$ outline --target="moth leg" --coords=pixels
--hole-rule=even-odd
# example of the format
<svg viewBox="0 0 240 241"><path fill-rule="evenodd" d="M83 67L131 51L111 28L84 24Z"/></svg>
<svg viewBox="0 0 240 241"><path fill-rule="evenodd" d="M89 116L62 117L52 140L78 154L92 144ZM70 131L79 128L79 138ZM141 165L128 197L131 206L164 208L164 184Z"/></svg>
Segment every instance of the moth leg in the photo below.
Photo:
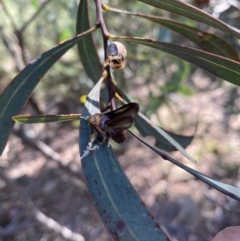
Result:
<svg viewBox="0 0 240 241"><path fill-rule="evenodd" d="M90 116L87 116L83 117L85 116L80 116L80 119L86 120L87 121L88 120Z"/></svg>
<svg viewBox="0 0 240 241"><path fill-rule="evenodd" d="M80 160L81 160L88 155L89 155L90 151L87 147L86 150L85 150L80 158Z"/></svg>
<svg viewBox="0 0 240 241"><path fill-rule="evenodd" d="M98 148L98 146L93 146L93 143L96 138L96 133L94 133L90 136L90 140L87 146L85 151L84 151L82 156L80 157L80 161L81 160L85 157L90 154L90 151L92 151Z"/></svg>
<svg viewBox="0 0 240 241"><path fill-rule="evenodd" d="M90 154L90 152L95 150L99 148L99 145L94 145L94 147L92 142L89 142L87 148L86 146L86 150L82 153L84 154L80 157L80 161L81 160L85 157Z"/></svg>
<svg viewBox="0 0 240 241"><path fill-rule="evenodd" d="M87 147L88 150L92 151L98 148L98 145L93 145L95 140L96 140L97 134L96 132L94 133L90 136L90 140Z"/></svg>
<svg viewBox="0 0 240 241"><path fill-rule="evenodd" d="M90 154L90 152L95 150L99 148L99 145L94 145L93 147L93 142L90 141L88 144L88 146L87 146L85 151L84 151L82 156L80 157L80 161L81 160L85 157Z"/></svg>
<svg viewBox="0 0 240 241"><path fill-rule="evenodd" d="M96 139L97 135L96 131L95 133L93 133L90 137L89 145L91 142L91 146Z"/></svg>
<svg viewBox="0 0 240 241"><path fill-rule="evenodd" d="M99 145L96 145L92 146L92 143L88 143L90 144L87 146L88 151L93 151L99 148Z"/></svg>

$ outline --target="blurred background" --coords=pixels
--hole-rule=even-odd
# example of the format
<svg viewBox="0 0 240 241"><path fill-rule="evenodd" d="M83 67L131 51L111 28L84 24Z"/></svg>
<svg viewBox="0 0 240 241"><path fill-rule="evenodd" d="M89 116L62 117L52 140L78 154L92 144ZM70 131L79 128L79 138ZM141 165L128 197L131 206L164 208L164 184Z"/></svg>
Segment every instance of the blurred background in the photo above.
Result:
<svg viewBox="0 0 240 241"><path fill-rule="evenodd" d="M12 241L29 240L81 240L76 234L82 234L86 240L106 241L110 239L93 206L85 185L80 163L78 142L79 121L61 123L16 125L3 154L0 158L0 240ZM197 166L191 163L178 152L169 154L180 161L213 178L239 187L240 143L240 91L237 87L177 58L144 46L125 42L128 53L127 65L124 69L114 72L116 82L132 99L138 101L141 106L141 111L157 124L167 130L184 135L195 135L193 142L187 149L188 153L198 161ZM120 163L136 189L158 222L165 227L175 240L203 241L212 240L216 233L228 226L240 225L240 213L239 204L234 200L214 190L167 161L163 160L128 134L128 140L120 145L112 144ZM75 31L78 1L24 0L17 1L9 0L0 0L0 93L23 68L35 58L59 43L75 35ZM84 97L94 85L85 73L78 55L77 47L73 47L59 60L41 80L21 114L60 114L81 113ZM103 15L110 33L117 35L141 36L196 48L191 42L163 27L139 18L110 12ZM151 7L135 1L113 0L105 3L117 8L165 17L190 25L220 36L239 52L239 42L234 38L208 26ZM240 29L240 1L200 0L185 1L205 11L235 27ZM42 223L36 219L30 200L40 212L73 232L72 238L63 237L60 231L53 231L49 226L48 221ZM93 36L101 59L103 62L103 51L102 38L99 31ZM89 12L93 25L95 22L95 10L93 0L89 4ZM147 137L148 141L154 145L154 138Z"/></svg>

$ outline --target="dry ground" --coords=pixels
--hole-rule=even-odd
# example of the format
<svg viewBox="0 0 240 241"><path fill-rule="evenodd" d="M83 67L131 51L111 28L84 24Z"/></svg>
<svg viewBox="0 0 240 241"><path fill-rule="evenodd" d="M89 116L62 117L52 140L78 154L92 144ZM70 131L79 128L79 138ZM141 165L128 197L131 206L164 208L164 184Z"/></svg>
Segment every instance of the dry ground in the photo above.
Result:
<svg viewBox="0 0 240 241"><path fill-rule="evenodd" d="M26 201L22 199L16 191L22 192L30 198L38 209L46 215L76 233L82 234L87 241L106 241L110 239L93 206L81 175L77 178L40 151L35 149L18 137L12 134L5 152L0 161L2 171L7 173L8 177L14 181L13 189L4 181L0 181L1 192L0 197L0 237L5 241L46 240L56 241L65 240L61 236L35 221ZM170 234L178 240L201 241L210 241L218 232L226 227L240 224L240 211L238 202L216 191L177 167L162 159L129 135L126 143L116 147L116 154L124 170L141 197L153 214L156 220L168 230ZM209 79L196 79L202 77L196 76L192 83L202 83L197 85L198 91L194 96L184 97L174 94L170 97L172 101L170 112L168 107L159 108L158 114L165 128L183 134L193 134L196 129L196 136L191 146L186 149L199 162L196 166L177 153L170 153L177 159L205 174L224 182L239 186L240 144L239 132L240 128L240 115L229 113L229 108L233 108L230 102L233 87L226 83L223 87L205 91L209 86L213 87ZM78 129L74 128L69 124L63 124L35 125L24 126L27 135L35 140L42 140L60 155L65 164L75 169L76 176L81 173L81 167L78 150ZM240 105L239 90L236 90L234 100L234 106ZM154 138L148 137L149 142L154 143Z"/></svg>

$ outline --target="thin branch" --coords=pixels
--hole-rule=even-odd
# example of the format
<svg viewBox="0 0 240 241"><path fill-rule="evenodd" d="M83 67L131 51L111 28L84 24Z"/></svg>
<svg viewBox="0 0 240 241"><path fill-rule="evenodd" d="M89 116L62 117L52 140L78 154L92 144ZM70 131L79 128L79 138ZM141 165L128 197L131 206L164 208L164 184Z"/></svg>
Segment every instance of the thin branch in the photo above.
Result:
<svg viewBox="0 0 240 241"><path fill-rule="evenodd" d="M73 164L66 164L65 162L58 153L53 150L47 145L43 142L42 141L27 137L23 131L19 130L13 129L13 133L20 138L27 144L32 147L38 150L46 156L58 164L58 165L63 171L67 173L71 176L73 176L78 179L82 181L84 180L84 178L82 172L80 171L78 166Z"/></svg>
<svg viewBox="0 0 240 241"><path fill-rule="evenodd" d="M45 0L38 9L25 23L18 31L22 33L28 26L41 12L44 8L44 7L48 6L46 5L52 1L53 0Z"/></svg>
<svg viewBox="0 0 240 241"><path fill-rule="evenodd" d="M101 31L102 31L104 48L105 60L107 59L107 55L106 50L108 46L108 39L110 35L110 34L107 29L103 16L102 5L101 0L95 0L95 1L97 20L96 24L99 25L100 25ZM111 110L115 109L114 94L115 96L115 88L114 88L112 83L112 79L109 66L106 66L104 67L108 74L107 78L106 78L109 98L106 109L110 103Z"/></svg>
<svg viewBox="0 0 240 241"><path fill-rule="evenodd" d="M17 194L20 199L24 204L23 206L26 212L27 213L28 213L39 223L50 230L60 235L65 239L71 241L85 241L85 238L81 235L71 231L70 229L66 227L59 224L59 223L52 219L48 217L44 214L37 208L35 206L31 200L28 196L26 192L15 184L12 179L7 176L1 169L0 171L0 177L5 183L8 187L8 188L17 193Z"/></svg>
<svg viewBox="0 0 240 241"><path fill-rule="evenodd" d="M14 60L15 66L16 71L19 72L23 69L25 68L26 63L23 58L24 54L23 53L23 46L20 46L19 43L19 36L13 34L10 36L6 35L4 30L2 26L0 26L0 36L2 37L3 41L4 44L6 48L10 53L12 56ZM43 112L37 104L33 95L29 97L29 103L38 114L43 114Z"/></svg>
<svg viewBox="0 0 240 241"><path fill-rule="evenodd" d="M22 50L22 58L25 64L26 65L29 61L26 49L25 48L25 40L23 34L24 31L29 25L41 12L47 4L51 2L53 0L45 0L35 13L26 21L20 29L15 29L15 33L18 39L18 43Z"/></svg>
<svg viewBox="0 0 240 241"><path fill-rule="evenodd" d="M106 27L105 22L103 18L103 14L102 9L101 0L95 0L96 9L97 21L97 25L100 25L102 32L103 35L107 40L109 36L110 35ZM104 47L106 47L105 45Z"/></svg>
<svg viewBox="0 0 240 241"><path fill-rule="evenodd" d="M22 50L19 45L18 42L16 35L12 34L11 37L7 36L4 31L3 27L1 25L0 30L0 34L3 40L3 42L6 48L11 54L14 59L14 61L16 68L17 72L20 72L25 66L25 64L22 58Z"/></svg>

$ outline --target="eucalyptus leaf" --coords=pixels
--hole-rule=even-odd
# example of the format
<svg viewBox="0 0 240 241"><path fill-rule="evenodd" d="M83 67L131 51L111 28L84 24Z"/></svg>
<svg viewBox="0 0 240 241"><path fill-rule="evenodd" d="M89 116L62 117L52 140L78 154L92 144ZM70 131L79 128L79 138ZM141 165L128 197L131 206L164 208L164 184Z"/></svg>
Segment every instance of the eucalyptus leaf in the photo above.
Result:
<svg viewBox="0 0 240 241"><path fill-rule="evenodd" d="M115 36L111 36L112 39L122 39L127 40L133 43L139 43L155 49L160 50L180 58L187 61L192 64L205 70L214 75L230 82L236 85L240 86L240 63L227 58L200 50L174 44L161 42L150 39L143 38L125 37L124 36L120 37Z"/></svg>
<svg viewBox="0 0 240 241"><path fill-rule="evenodd" d="M143 136L151 136L155 137L156 141L156 146L167 151L174 151L178 150L179 151L186 157L190 160L196 163L196 161L183 149L186 147L191 143L194 137L195 136L188 136L190 137L175 134L165 130L151 122L145 115L139 112L138 116L135 120L135 125L139 131ZM126 102L131 102L129 98L116 86L118 93L123 97Z"/></svg>
<svg viewBox="0 0 240 241"><path fill-rule="evenodd" d="M66 115L29 115L23 115L13 116L12 119L16 122L20 124L24 124L29 123L27 124L37 123L41 123L58 122L63 122L67 121L80 120L80 118L81 114L70 114Z"/></svg>
<svg viewBox="0 0 240 241"><path fill-rule="evenodd" d="M83 67L85 71L91 80L96 84L99 79L100 79L103 69L103 68L100 62L99 58L94 41L92 35L88 35L78 43L77 47L78 47L79 56L80 56ZM88 1L86 0L81 0L79 4L77 16L77 20L76 31L78 33L85 31L90 28L90 24L88 10Z"/></svg>
<svg viewBox="0 0 240 241"><path fill-rule="evenodd" d="M181 1L173 0L137 0L153 6L157 8L172 12L180 16L195 20L206 24L209 26L211 26L221 30L234 36L238 38L240 38L240 31L232 26L228 25L221 21L213 17L209 14L189 4L185 3Z"/></svg>
<svg viewBox="0 0 240 241"><path fill-rule="evenodd" d="M215 54L220 55L224 57L229 58L236 61L239 61L239 56L237 52L223 39L220 37L210 33L199 30L199 29L188 26L179 22L166 19L160 18L153 16L143 16L143 18L147 19L153 22L160 24L165 27L172 30L179 34L188 39L197 45L202 49L208 52Z"/></svg>
<svg viewBox="0 0 240 241"><path fill-rule="evenodd" d="M12 117L18 114L27 101L31 94L34 89L44 75L64 53L72 47L83 37L89 34L97 28L95 26L87 31L82 33L71 39L67 41L61 43L55 47L45 52L39 56L35 59L22 70L12 81L7 87L0 97L0 131L1 135L0 142L0 153L1 155L6 144L11 130L14 124Z"/></svg>
<svg viewBox="0 0 240 241"><path fill-rule="evenodd" d="M108 147L107 143L102 143L97 150L93 151L88 155L82 159L82 163L83 171L85 175L88 189L92 198L94 204L98 212L108 231L114 240L129 241L147 241L165 241L169 240L167 236L160 226L155 221L143 202L138 195L120 166L113 152L111 147ZM100 83L98 83L89 94L83 112L83 116L89 116L100 112L98 105L99 103ZM81 120L80 137L80 152L82 156L88 145L91 133L91 127L86 120Z"/></svg>
<svg viewBox="0 0 240 241"><path fill-rule="evenodd" d="M139 131L143 136L152 136L156 138L155 146L159 148L169 152L178 150L182 153L182 148L178 149L171 141L171 139L167 140L161 133L158 129L156 129L154 124L150 125L147 123L151 122L142 114L141 114L136 118L135 123L135 125ZM192 140L193 140L194 136L190 136L178 135L172 132L166 130L158 126L159 130L160 129L182 146L184 148L191 144ZM183 154L186 156L185 152L181 154ZM191 160L194 158L190 158Z"/></svg>
<svg viewBox="0 0 240 241"><path fill-rule="evenodd" d="M197 45L202 49L209 52L229 58L234 60L239 61L239 55L225 40L220 37L210 33L202 31L199 29L189 26L178 21L175 21L160 17L151 15L148 15L140 13L136 13L120 9L113 8L108 6L104 4L103 6L104 10L116 12L130 15L135 16L149 20L153 22L161 25L181 35L185 38L188 39Z"/></svg>
<svg viewBox="0 0 240 241"><path fill-rule="evenodd" d="M158 154L164 159L169 161L183 169L194 176L210 186L219 191L239 201L240 201L240 189L231 185L220 182L213 179L189 167L179 162L162 151L151 145L143 139L138 136L132 132L130 130L129 132L141 142L152 150Z"/></svg>

